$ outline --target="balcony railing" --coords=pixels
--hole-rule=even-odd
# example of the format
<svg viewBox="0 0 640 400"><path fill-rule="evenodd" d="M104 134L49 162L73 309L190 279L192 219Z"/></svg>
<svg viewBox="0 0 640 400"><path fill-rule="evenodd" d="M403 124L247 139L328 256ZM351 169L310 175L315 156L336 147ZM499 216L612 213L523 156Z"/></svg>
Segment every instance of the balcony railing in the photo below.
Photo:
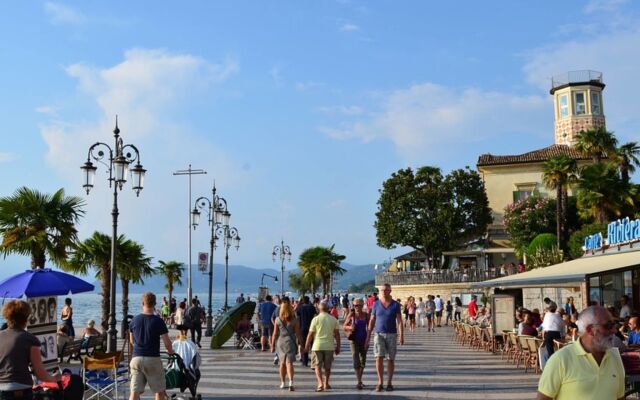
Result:
<svg viewBox="0 0 640 400"><path fill-rule="evenodd" d="M603 83L602 78L602 73L597 71L587 70L581 70L579 71L572 71L562 74L556 75L552 77L552 89L565 85L572 83L590 82L594 82Z"/></svg>
<svg viewBox="0 0 640 400"><path fill-rule="evenodd" d="M439 284L448 283L478 282L486 280L500 277L499 271L492 270L482 270L470 269L466 271L440 270L430 271L424 270L420 271L400 272L386 272L377 274L375 280L377 286L384 284L397 285Z"/></svg>

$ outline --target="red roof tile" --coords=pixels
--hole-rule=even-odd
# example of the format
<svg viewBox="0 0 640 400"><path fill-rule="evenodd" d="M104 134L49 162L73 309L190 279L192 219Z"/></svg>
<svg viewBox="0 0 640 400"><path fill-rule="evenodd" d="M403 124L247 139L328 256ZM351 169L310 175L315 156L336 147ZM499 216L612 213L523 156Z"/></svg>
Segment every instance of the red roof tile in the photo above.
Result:
<svg viewBox="0 0 640 400"><path fill-rule="evenodd" d="M590 158L584 156L572 147L564 145L555 144L544 148L517 155L498 155L486 154L480 155L476 166L503 165L529 163L535 163L544 162L555 156L561 155L563 154L577 160L586 160Z"/></svg>

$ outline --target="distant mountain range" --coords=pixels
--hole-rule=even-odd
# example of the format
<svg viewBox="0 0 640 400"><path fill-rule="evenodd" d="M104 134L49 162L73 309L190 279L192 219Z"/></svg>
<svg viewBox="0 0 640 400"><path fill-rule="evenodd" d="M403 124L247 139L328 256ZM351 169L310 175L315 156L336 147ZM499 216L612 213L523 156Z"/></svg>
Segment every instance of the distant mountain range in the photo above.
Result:
<svg viewBox="0 0 640 400"><path fill-rule="evenodd" d="M257 269L241 265L229 265L229 292L243 292L254 293L258 291L263 273L275 276L280 280L280 271L272 268ZM335 291L345 290L352 284L359 284L373 279L375 275L374 264L360 265L354 265L342 262L342 267L347 270L344 275L337 277L335 281ZM164 292L165 280L160 276L155 276L145 279L144 285L131 285L130 293L141 293L147 291ZM192 288L194 293L203 293L208 291L208 275L198 271L197 265L194 265L192 271ZM213 279L214 292L224 291L224 265L215 264ZM270 287L272 292L279 291L280 282L275 282L272 278L264 277L265 286ZM186 272L182 279L184 285L175 287L178 292L183 292L187 284ZM288 285L288 272L299 270L295 269L285 270L285 290L289 290ZM100 283L95 282L96 290L100 289Z"/></svg>

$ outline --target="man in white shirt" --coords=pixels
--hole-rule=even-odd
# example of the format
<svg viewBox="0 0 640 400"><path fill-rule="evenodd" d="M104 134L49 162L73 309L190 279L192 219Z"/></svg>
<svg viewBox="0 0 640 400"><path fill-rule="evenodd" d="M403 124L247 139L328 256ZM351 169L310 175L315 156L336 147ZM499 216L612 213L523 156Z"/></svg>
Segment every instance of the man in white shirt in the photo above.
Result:
<svg viewBox="0 0 640 400"><path fill-rule="evenodd" d="M443 301L440 297L440 295L436 295L436 297L434 301L435 305L435 309L436 321L437 327L441 327L441 322L444 302Z"/></svg>
<svg viewBox="0 0 640 400"><path fill-rule="evenodd" d="M543 339L544 337L544 346L546 347L549 357L554 353L554 340L562 340L565 328L561 315L557 311L557 304L553 301L544 315L542 326L544 331Z"/></svg>
<svg viewBox="0 0 640 400"><path fill-rule="evenodd" d="M626 294L621 297L621 308L619 314L619 318L623 319L630 316L631 314L631 309L629 305L628 306L629 298Z"/></svg>
<svg viewBox="0 0 640 400"><path fill-rule="evenodd" d="M426 306L421 296L417 299L419 300L416 307L417 307L416 311L418 319L418 326L423 327L425 326L424 322L426 314Z"/></svg>

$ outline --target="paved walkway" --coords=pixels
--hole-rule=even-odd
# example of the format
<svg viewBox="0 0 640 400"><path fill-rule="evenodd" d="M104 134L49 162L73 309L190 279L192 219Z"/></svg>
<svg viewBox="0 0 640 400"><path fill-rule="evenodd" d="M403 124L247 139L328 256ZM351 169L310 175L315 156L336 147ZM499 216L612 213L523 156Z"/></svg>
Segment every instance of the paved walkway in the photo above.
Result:
<svg viewBox="0 0 640 400"><path fill-rule="evenodd" d="M364 377L365 391L355 390L355 379L351 366L351 359L347 340L342 340L342 352L336 359L332 373L332 390L315 394L315 379L313 371L296 363L295 370L295 393L279 389L277 367L272 364L273 357L272 353L226 348L214 351L206 349L204 337L202 355L203 359L202 374L199 390L204 399L230 398L239 399L282 399L286 398L305 399L313 398L326 399L356 399L380 396L390 399L531 399L535 397L539 375L516 368L496 355L459 346L451 340L452 328L444 327L431 334L419 327L415 333L407 333L405 346L399 348L396 372L394 378L395 391L378 393L373 390L376 380L371 348Z"/></svg>

